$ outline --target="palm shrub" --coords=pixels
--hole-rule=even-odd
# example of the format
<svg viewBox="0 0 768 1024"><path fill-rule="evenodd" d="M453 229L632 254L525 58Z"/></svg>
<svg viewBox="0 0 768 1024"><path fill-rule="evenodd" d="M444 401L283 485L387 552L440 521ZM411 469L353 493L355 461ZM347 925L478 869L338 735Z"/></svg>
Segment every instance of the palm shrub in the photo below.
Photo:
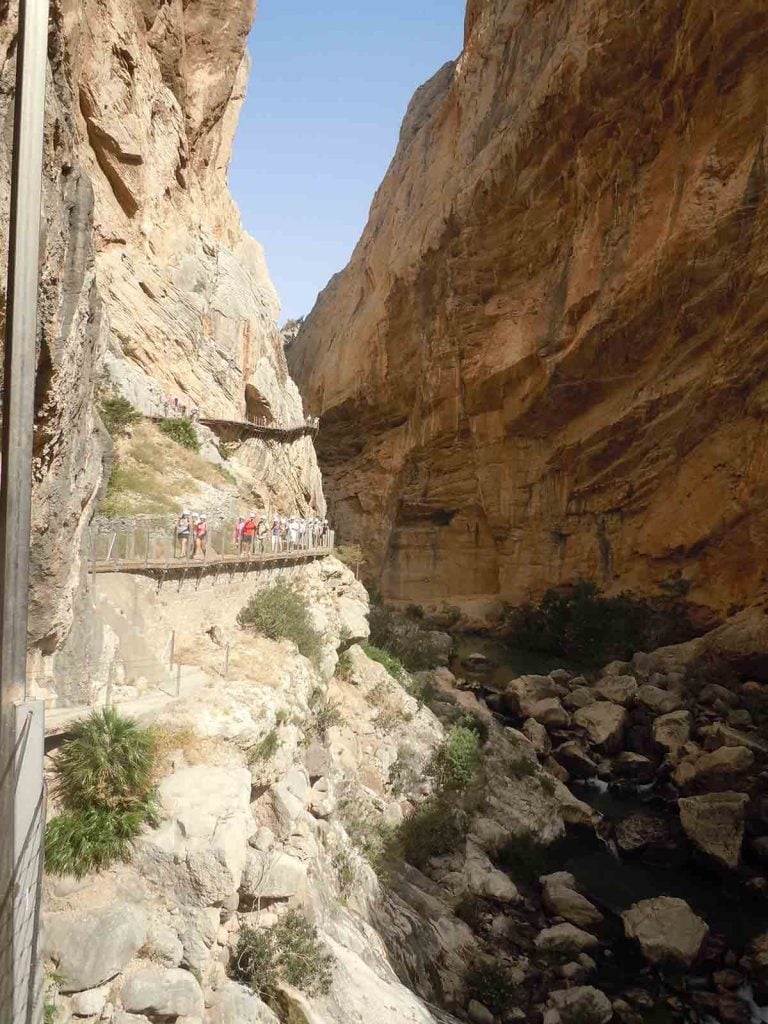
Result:
<svg viewBox="0 0 768 1024"><path fill-rule="evenodd" d="M272 639L290 639L295 643L301 653L315 664L319 662L321 651L321 638L312 623L305 598L284 581L280 580L256 592L238 615L238 622L242 627Z"/></svg>
<svg viewBox="0 0 768 1024"><path fill-rule="evenodd" d="M309 995L320 995L328 992L331 986L333 958L323 950L317 931L297 910L289 910L271 928L260 930L246 928L240 933L232 970L235 978L245 984L262 997L268 998L273 995L281 982L303 991Z"/></svg>
<svg viewBox="0 0 768 1024"><path fill-rule="evenodd" d="M156 824L158 808L154 780L156 756L153 734L113 709L105 708L74 724L71 736L54 760L53 769L54 778L53 789L63 813L49 822L46 831L46 861L50 871L60 874L72 874L78 877L128 857L132 840L138 835L145 823Z"/></svg>
<svg viewBox="0 0 768 1024"><path fill-rule="evenodd" d="M199 452L200 444L197 434L191 421L185 417L162 420L159 425L161 432L183 447L187 448L195 452Z"/></svg>

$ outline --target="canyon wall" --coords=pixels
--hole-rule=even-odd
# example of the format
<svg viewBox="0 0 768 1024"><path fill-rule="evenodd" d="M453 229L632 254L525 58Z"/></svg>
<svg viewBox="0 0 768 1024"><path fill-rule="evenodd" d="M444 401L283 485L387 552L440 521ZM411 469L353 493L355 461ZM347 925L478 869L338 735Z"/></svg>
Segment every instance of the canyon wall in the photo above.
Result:
<svg viewBox="0 0 768 1024"><path fill-rule="evenodd" d="M85 613L81 548L107 479L103 460L112 447L96 413L100 394L116 389L144 414L158 414L164 397L180 397L188 408L196 404L204 415L234 419L260 415L279 425L302 422L302 402L288 373L277 323L279 305L260 246L244 232L227 186L227 169L248 73L246 42L257 0L241 0L226 8L209 0L122 0L118 2L54 0L51 11L47 97L33 517L30 642L38 657L33 673L44 674L39 663L68 642L77 654L82 648ZM286 508L325 508L312 442L303 438L291 446L248 440L257 492ZM8 203L18 8L13 2L0 9L0 196ZM0 219L0 245L7 247L7 219Z"/></svg>
<svg viewBox="0 0 768 1024"><path fill-rule="evenodd" d="M690 586L690 598L719 614L755 601L763 591L768 457L768 291L766 287L766 64L768 20L759 0L726 8L710 0L615 0L470 0L463 53L416 93L405 119L396 155L373 203L368 224L347 268L331 280L290 351L289 361L313 413L323 416L318 446L334 516L344 540L364 543L371 575L392 600L453 603L485 612L501 598L517 602L551 585L591 577L611 591L629 587L646 592L677 576Z"/></svg>

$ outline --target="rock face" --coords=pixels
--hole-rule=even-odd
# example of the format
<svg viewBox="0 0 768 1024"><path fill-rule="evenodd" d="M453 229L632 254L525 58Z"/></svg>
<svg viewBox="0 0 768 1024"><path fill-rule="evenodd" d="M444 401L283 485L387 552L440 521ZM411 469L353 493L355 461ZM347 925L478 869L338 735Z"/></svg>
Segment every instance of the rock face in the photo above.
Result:
<svg viewBox="0 0 768 1024"><path fill-rule="evenodd" d="M679 801L681 823L686 833L698 848L724 867L734 868L738 865L744 832L745 807L749 799L745 793L724 792L684 798Z"/></svg>
<svg viewBox="0 0 768 1024"><path fill-rule="evenodd" d="M761 442L768 406L763 370L766 356L764 271L760 256L768 214L762 141L766 126L764 56L767 31L760 0L733 5L716 19L698 2L531 4L518 0L475 0L469 5L464 52L416 93L403 124L398 152L376 196L367 228L346 269L331 280L290 351L289 361L313 412L324 417L318 448L336 520L347 540L362 539L384 595L405 600L483 604L498 595L514 601L578 576L646 592L679 568L692 585L689 597L721 612L757 596L768 521L759 493L768 455Z"/></svg>
<svg viewBox="0 0 768 1024"><path fill-rule="evenodd" d="M30 645L35 652L34 675L67 679L82 675L84 620L79 553L104 482L103 456L111 446L96 412L97 385L110 382L143 413L159 413L163 395L178 396L209 416L242 420L248 414L286 425L303 421L301 398L288 373L276 320L280 307L259 245L245 234L227 188L227 168L248 70L246 43L257 0L238 0L225 8L199 0L184 4L137 0L60 2L53 11L49 44L39 331L38 335L30 620ZM250 438L238 450L261 483L253 492L281 509L325 506L311 439L282 445ZM0 12L0 112L7 144L0 150L0 193L8 199L17 4L11 1ZM0 246L7 246L7 217L0 229ZM46 660L55 650L61 655L55 668Z"/></svg>

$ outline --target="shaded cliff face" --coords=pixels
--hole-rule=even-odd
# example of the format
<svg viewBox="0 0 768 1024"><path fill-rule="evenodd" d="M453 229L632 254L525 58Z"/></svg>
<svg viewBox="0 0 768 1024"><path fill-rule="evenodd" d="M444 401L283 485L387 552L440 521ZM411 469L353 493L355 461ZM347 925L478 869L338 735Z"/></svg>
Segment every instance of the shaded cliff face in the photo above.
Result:
<svg viewBox="0 0 768 1024"><path fill-rule="evenodd" d="M325 289L290 353L292 367L313 411L323 416L319 448L333 511L344 538L364 541L385 594L392 598L486 606L498 596L515 601L581 575L615 588L649 589L681 570L694 599L720 612L754 600L764 587L762 553L768 540L768 423L765 157L768 23L759 0L724 8L708 1L475 0L469 5L464 53L416 94L403 126L398 151L372 206L369 223L350 263Z"/></svg>

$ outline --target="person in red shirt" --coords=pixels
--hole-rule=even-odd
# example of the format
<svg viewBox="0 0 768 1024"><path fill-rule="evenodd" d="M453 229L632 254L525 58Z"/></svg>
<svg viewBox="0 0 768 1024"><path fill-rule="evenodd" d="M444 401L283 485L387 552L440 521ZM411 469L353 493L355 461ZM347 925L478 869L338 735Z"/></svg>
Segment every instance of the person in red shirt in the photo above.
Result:
<svg viewBox="0 0 768 1024"><path fill-rule="evenodd" d="M246 553L253 554L254 539L256 534L257 522L253 512L246 520L243 529L243 546Z"/></svg>

